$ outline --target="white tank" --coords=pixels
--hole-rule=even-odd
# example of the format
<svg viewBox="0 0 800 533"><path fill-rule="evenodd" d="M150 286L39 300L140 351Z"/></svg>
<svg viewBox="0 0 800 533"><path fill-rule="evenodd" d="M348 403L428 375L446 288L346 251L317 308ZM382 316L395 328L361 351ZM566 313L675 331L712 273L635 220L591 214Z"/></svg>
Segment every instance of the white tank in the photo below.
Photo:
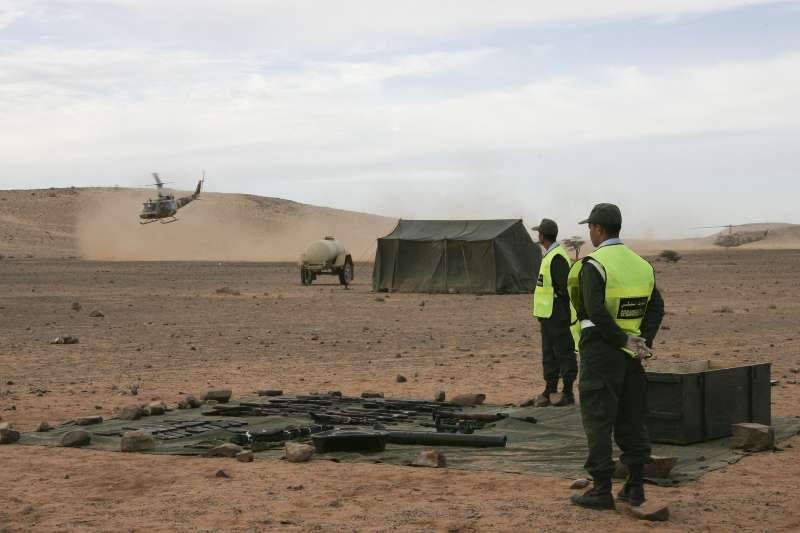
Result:
<svg viewBox="0 0 800 533"><path fill-rule="evenodd" d="M339 255L345 253L345 248L340 242L332 238L325 238L325 239L312 242L307 248L303 256L303 261L308 264L316 265L328 263L334 263Z"/></svg>

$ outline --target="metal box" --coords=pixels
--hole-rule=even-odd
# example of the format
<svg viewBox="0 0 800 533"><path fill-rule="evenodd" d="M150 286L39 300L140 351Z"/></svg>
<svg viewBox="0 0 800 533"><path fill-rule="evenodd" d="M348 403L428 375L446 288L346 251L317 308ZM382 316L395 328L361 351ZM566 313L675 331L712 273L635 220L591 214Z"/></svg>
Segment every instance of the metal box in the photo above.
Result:
<svg viewBox="0 0 800 533"><path fill-rule="evenodd" d="M706 441L732 435L731 424L743 422L753 422L771 425L770 363L749 364L709 360L677 363L655 362L647 370L649 411L647 425L651 439L655 443L686 444Z"/></svg>

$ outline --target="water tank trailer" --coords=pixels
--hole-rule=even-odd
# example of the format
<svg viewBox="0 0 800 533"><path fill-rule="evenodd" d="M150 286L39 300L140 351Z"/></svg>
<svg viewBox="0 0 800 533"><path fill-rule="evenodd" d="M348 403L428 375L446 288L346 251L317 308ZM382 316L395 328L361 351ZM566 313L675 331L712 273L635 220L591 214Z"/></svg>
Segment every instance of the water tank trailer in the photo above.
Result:
<svg viewBox="0 0 800 533"><path fill-rule="evenodd" d="M302 285L311 285L318 275L337 275L341 284L347 286L354 278L353 262L351 256L342 243L330 235L322 239L310 243L301 257L300 264L300 276Z"/></svg>

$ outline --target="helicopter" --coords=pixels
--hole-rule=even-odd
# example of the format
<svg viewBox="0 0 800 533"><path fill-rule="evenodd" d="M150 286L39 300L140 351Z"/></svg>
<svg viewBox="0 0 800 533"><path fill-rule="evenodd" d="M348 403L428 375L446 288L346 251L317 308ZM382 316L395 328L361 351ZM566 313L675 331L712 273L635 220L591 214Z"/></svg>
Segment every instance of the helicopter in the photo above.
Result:
<svg viewBox="0 0 800 533"><path fill-rule="evenodd" d="M728 233L721 232L717 234L714 240L715 245L723 247L736 247L750 242L754 242L765 239L768 236L769 230L755 231L740 231L734 232L732 228L737 227L745 226L745 224L730 224L726 225L714 226L695 227L689 229L705 229L728 228Z"/></svg>
<svg viewBox="0 0 800 533"><path fill-rule="evenodd" d="M149 224L157 221L163 224L179 221L175 216L178 210L193 201L199 198L202 185L205 179L205 170L201 179L198 183L195 191L191 196L181 197L176 199L172 193L163 193L163 186L166 184L160 178L157 172L151 173L155 182L152 186L156 186L158 190L158 195L155 200L149 199L143 203L143 209L139 216L141 225Z"/></svg>

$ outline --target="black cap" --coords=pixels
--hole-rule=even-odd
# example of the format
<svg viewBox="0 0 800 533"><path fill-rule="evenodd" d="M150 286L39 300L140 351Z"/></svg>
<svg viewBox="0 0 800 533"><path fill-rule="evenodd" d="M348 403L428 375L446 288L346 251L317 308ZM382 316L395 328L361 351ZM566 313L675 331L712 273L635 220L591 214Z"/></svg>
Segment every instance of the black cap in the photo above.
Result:
<svg viewBox="0 0 800 533"><path fill-rule="evenodd" d="M622 226L622 216L620 210L616 205L608 203L601 203L596 205L595 205L587 219L578 223L581 224L587 223L600 225L605 227L612 226Z"/></svg>
<svg viewBox="0 0 800 533"><path fill-rule="evenodd" d="M552 219L543 218L539 224L539 225L530 228L535 231L538 231L546 235L558 235L558 227L555 221L551 220Z"/></svg>

